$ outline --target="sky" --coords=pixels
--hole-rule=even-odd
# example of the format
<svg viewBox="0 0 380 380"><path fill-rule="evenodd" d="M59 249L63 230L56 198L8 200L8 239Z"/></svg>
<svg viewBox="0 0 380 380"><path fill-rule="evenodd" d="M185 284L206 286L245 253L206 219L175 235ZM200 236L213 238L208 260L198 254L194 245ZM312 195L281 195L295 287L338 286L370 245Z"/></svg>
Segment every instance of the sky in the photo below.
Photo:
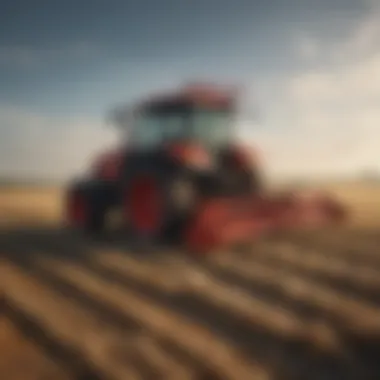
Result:
<svg viewBox="0 0 380 380"><path fill-rule="evenodd" d="M253 0L77 0L0 0L0 176L67 179L86 169L95 155L120 140L117 132L106 120L107 113L115 104L132 102L149 93L172 88L192 80L205 80L242 87L242 109L259 109L259 120L241 118L238 122L239 137L258 148L268 172L278 175L325 176L354 174L363 170L380 170L380 7L375 0L275 0L268 2Z"/></svg>

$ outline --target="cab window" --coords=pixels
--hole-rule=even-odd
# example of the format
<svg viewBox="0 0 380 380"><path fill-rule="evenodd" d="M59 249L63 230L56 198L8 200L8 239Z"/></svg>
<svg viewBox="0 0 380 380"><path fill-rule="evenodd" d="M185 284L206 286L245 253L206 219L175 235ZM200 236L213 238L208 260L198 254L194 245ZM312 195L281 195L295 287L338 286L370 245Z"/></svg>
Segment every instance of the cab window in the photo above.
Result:
<svg viewBox="0 0 380 380"><path fill-rule="evenodd" d="M183 138L186 134L185 118L182 114L158 115L152 114L150 115L140 115L135 121L133 130L131 134L134 143L140 146L148 147L160 144L165 141Z"/></svg>

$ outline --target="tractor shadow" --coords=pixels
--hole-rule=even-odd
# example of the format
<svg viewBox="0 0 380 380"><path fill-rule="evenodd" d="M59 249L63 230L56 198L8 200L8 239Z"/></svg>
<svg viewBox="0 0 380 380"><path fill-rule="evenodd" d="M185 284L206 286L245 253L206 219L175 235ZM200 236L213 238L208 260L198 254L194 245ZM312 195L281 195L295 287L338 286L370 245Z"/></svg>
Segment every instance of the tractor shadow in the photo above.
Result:
<svg viewBox="0 0 380 380"><path fill-rule="evenodd" d="M357 378L370 379L380 378L380 366L377 361L380 356L380 338L375 336L370 338L357 335L343 337L354 356L349 359L318 349L310 351L304 342L263 329L259 323L254 321L242 322L233 311L227 311L186 291L170 294L166 293L152 285L128 276L119 274L91 262L88 257L94 249L105 253L114 250L127 256L142 257L149 262L168 258L176 248L175 246L150 248L142 247L136 248L127 237L117 232L110 234L99 241L92 241L64 230L52 227L27 227L0 231L0 250L4 256L48 285L61 293L73 298L98 315L107 323L117 326L126 331L139 331L142 327L133 320L129 320L116 310L107 308L99 301L82 292L34 264L35 255L67 260L92 271L96 276L130 290L159 305L183 315L236 345L253 358L263 363L273 371L273 379L280 380L291 378L325 379L330 378L340 379ZM71 360L72 356L58 348L60 344L49 339L14 308L2 307L24 332L53 355L60 355ZM279 296L254 283L246 284L238 283L254 297L261 297L271 303L279 303ZM281 300L281 306L301 314L307 312L293 300ZM190 260L190 264L208 270L208 264L201 259ZM239 279L225 277L226 283L237 284ZM186 253L177 250L174 255L186 258ZM167 350L178 356L175 347L168 346ZM361 372L365 367L365 375Z"/></svg>
<svg viewBox="0 0 380 380"><path fill-rule="evenodd" d="M45 254L54 257L81 261L86 253L92 250L116 250L132 256L139 256L143 255L147 257L156 256L160 253L164 252L168 245L152 246L134 243L129 237L118 231L113 231L106 234L101 237L94 238L60 228L41 226L24 227L0 230L0 247L4 254L9 258L20 259L32 256L34 252L43 255ZM179 249L174 244L170 248Z"/></svg>

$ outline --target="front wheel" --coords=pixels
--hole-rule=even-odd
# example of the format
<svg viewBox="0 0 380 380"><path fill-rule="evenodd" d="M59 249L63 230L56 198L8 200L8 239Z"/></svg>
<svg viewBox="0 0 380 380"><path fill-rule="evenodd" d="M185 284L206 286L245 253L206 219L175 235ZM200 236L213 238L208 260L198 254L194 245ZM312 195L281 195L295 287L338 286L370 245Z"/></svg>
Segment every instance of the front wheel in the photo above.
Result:
<svg viewBox="0 0 380 380"><path fill-rule="evenodd" d="M130 230L134 240L143 243L147 243L154 244L164 242L170 242L178 240L191 214L194 210L196 202L196 191L194 183L186 176L177 174L159 173L146 172L148 173L140 173L130 178L125 187L124 202L124 211L129 217Z"/></svg>

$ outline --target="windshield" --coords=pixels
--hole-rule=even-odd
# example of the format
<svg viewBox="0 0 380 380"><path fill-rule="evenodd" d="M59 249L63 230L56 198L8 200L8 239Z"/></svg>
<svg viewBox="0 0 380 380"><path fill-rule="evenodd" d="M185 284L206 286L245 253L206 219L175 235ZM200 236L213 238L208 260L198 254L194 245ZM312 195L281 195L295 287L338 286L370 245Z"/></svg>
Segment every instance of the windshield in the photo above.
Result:
<svg viewBox="0 0 380 380"><path fill-rule="evenodd" d="M141 146L154 146L166 141L185 139L195 139L207 145L214 146L222 145L228 143L230 138L231 120L231 113L223 110L193 110L191 111L182 113L178 112L161 114L141 114L135 120L134 127L131 133L132 140L137 144Z"/></svg>
<svg viewBox="0 0 380 380"><path fill-rule="evenodd" d="M193 133L195 138L205 142L206 144L211 145L219 145L227 143L230 138L231 120L231 113L227 111L221 110L197 110L192 114Z"/></svg>
<svg viewBox="0 0 380 380"><path fill-rule="evenodd" d="M185 135L185 129L186 119L184 114L178 113L171 114L143 114L137 117L135 121L133 130L131 134L134 142L142 146L151 146L160 144L162 142L174 139L182 139Z"/></svg>

